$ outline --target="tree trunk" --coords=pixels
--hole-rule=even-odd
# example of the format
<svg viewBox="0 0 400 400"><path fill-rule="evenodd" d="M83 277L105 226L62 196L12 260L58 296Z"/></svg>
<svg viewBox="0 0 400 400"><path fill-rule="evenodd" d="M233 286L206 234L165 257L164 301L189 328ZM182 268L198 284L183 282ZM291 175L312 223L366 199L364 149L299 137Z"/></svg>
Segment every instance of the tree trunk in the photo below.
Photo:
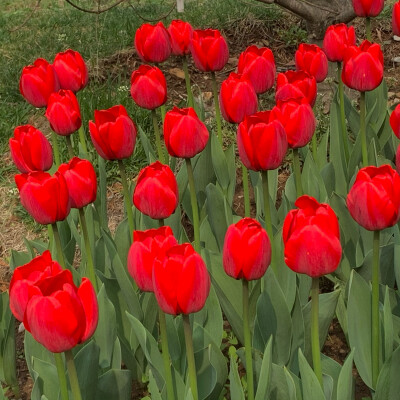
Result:
<svg viewBox="0 0 400 400"><path fill-rule="evenodd" d="M307 29L310 36L315 39L322 39L327 27L330 25L343 22L346 23L350 22L355 16L351 0L256 0L265 3L270 4L274 3L288 10L306 21Z"/></svg>

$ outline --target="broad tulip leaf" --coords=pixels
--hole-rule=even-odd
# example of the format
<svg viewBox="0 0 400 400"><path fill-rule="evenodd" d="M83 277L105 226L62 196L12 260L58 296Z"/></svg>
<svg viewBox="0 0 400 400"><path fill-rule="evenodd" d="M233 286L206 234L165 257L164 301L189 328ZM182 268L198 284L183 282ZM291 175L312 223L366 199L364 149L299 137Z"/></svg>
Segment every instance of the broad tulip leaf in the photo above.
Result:
<svg viewBox="0 0 400 400"><path fill-rule="evenodd" d="M151 160L157 159L157 157L154 148L151 143L153 141L150 141L143 129L142 129L140 125L138 125L138 131L141 143L145 153L147 160L148 164L149 164L153 161Z"/></svg>
<svg viewBox="0 0 400 400"><path fill-rule="evenodd" d="M354 399L354 380L352 372L354 353L353 349L347 357L341 369L337 383L337 400L341 400L346 399L350 400Z"/></svg>
<svg viewBox="0 0 400 400"><path fill-rule="evenodd" d="M270 382L272 371L272 350L273 338L271 337L268 342L265 349L260 373L258 385L255 397L255 400L263 400L269 398L270 386ZM232 364L232 358L231 361Z"/></svg>
<svg viewBox="0 0 400 400"><path fill-rule="evenodd" d="M218 182L226 194L230 181L230 176L229 172L228 165L224 152L218 139L216 135L211 135L210 139L211 143L211 152L212 162L214 169L215 174Z"/></svg>
<svg viewBox="0 0 400 400"><path fill-rule="evenodd" d="M288 377L287 369L283 366L272 364L272 372L270 380L270 400L283 400L281 399L290 400L301 400L298 395L297 397L295 383L290 374Z"/></svg>
<svg viewBox="0 0 400 400"><path fill-rule="evenodd" d="M386 361L392 356L394 346L393 345L394 339L393 341L394 331L392 313L389 295L389 288L386 286L385 296L384 301L383 314L384 348L384 361Z"/></svg>
<svg viewBox="0 0 400 400"><path fill-rule="evenodd" d="M56 367L51 363L33 357L32 361L32 365L33 371L37 372L37 377L35 380L35 386L38 385L38 392L40 392L40 395L44 394L47 398L52 399L57 399L60 388L59 383L57 371Z"/></svg>
<svg viewBox="0 0 400 400"><path fill-rule="evenodd" d="M299 364L301 379L302 386L303 398L309 400L318 400L325 399L325 396L317 377L311 367L308 363L300 348L299 351Z"/></svg>
<svg viewBox="0 0 400 400"><path fill-rule="evenodd" d="M111 369L99 377L98 381L96 397L94 398L97 400L130 400L131 396L131 385L132 381L131 372L128 370L115 370Z"/></svg>
<svg viewBox="0 0 400 400"><path fill-rule="evenodd" d="M235 192L236 186L236 161L235 146L232 144L229 148L224 151L227 163L228 164L229 182L228 188L226 192L226 197L229 205L232 207L233 200Z"/></svg>
<svg viewBox="0 0 400 400"><path fill-rule="evenodd" d="M33 358L50 363L55 363L53 354L49 352L46 348L36 341L28 331L25 331L24 340L24 349L25 357L29 371L29 372L32 377L34 376L33 365Z"/></svg>
<svg viewBox="0 0 400 400"><path fill-rule="evenodd" d="M24 252L19 252L15 250L11 249L10 265L10 269L12 273L16 267L21 266L31 261L32 257L28 253Z"/></svg>
<svg viewBox="0 0 400 400"><path fill-rule="evenodd" d="M392 355L383 365L379 375L374 400L396 400L399 398L400 388L399 369L400 371L400 347L396 347L398 348L392 353Z"/></svg>
<svg viewBox="0 0 400 400"><path fill-rule="evenodd" d="M341 365L331 358L321 353L321 364L323 376L323 381L324 391L326 399L336 400L337 394L337 384L341 369Z"/></svg>
<svg viewBox="0 0 400 400"><path fill-rule="evenodd" d="M131 245L132 241L128 220L124 219L118 226L116 230L114 240L117 250L120 259L124 267L126 269L128 252Z"/></svg>
<svg viewBox="0 0 400 400"><path fill-rule="evenodd" d="M245 400L245 398L238 371L238 366L233 356L231 356L230 361L230 371L229 375L230 385L230 391L231 399L234 400Z"/></svg>
<svg viewBox="0 0 400 400"><path fill-rule="evenodd" d="M149 371L149 384L148 386L151 397L149 397L153 400L162 400L162 398L161 394L158 389L157 384L155 380L151 368Z"/></svg>
<svg viewBox="0 0 400 400"><path fill-rule="evenodd" d="M302 307L299 297L298 291L296 288L296 296L294 305L291 314L292 320L292 324L295 329L293 329L293 334L292 339L290 360L289 364L291 371L297 374L299 373L298 364L298 350L300 347L304 353L304 321Z"/></svg>

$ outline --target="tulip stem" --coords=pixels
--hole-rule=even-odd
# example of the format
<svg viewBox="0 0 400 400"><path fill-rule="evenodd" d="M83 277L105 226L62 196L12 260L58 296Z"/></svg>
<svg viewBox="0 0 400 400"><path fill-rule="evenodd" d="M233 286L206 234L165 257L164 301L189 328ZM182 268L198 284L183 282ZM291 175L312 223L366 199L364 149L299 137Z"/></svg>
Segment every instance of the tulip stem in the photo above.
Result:
<svg viewBox="0 0 400 400"><path fill-rule="evenodd" d="M127 179L124 165L122 160L118 160L118 163L121 177L121 181L123 186L123 190L124 194L125 204L130 231L131 237L134 230L134 221L131 202L131 198L129 190L128 183Z"/></svg>
<svg viewBox="0 0 400 400"><path fill-rule="evenodd" d="M371 27L371 19L370 17L366 17L365 21L366 25L366 32L367 40L371 42L372 38Z"/></svg>
<svg viewBox="0 0 400 400"><path fill-rule="evenodd" d="M345 118L345 114L344 93L344 86L343 82L341 78L342 68L342 62L337 62L338 85L339 101L340 108L341 128L342 139L344 150L346 165L348 164L350 155L349 154L349 147L348 143L347 130Z"/></svg>
<svg viewBox="0 0 400 400"><path fill-rule="evenodd" d="M361 141L362 153L363 167L367 167L369 165L368 162L367 139L366 141L366 111L365 96L365 92L360 92L360 127Z"/></svg>
<svg viewBox="0 0 400 400"><path fill-rule="evenodd" d="M193 220L194 236L195 248L196 252L200 254L200 236L199 217L195 186L194 175L190 157L185 159L187 169L189 188L192 208Z"/></svg>
<svg viewBox="0 0 400 400"><path fill-rule="evenodd" d="M69 400L67 382L65 371L64 364L61 353L53 353L54 355L59 381L61 396L61 400Z"/></svg>
<svg viewBox="0 0 400 400"><path fill-rule="evenodd" d="M250 217L250 201L249 190L248 173L248 169L242 163L242 181L243 185L244 203L245 217Z"/></svg>
<svg viewBox="0 0 400 400"><path fill-rule="evenodd" d="M168 400L174 400L175 398L173 384L171 369L170 357L168 345L167 330L166 323L166 319L164 311L159 307L159 322L161 339L163 362L164 362L165 376L167 391L167 396Z"/></svg>
<svg viewBox="0 0 400 400"><path fill-rule="evenodd" d="M79 211L80 223L82 230L83 234L86 253L87 259L87 275L92 283L96 293L98 293L98 289L95 271L92 252L89 237L86 219L85 214L83 208L80 208Z"/></svg>
<svg viewBox="0 0 400 400"><path fill-rule="evenodd" d="M184 55L182 60L183 62L183 68L185 76L185 80L187 95L188 103L189 107L194 107L194 101L192 92L191 87L190 77L188 68L188 64L186 55Z"/></svg>
<svg viewBox="0 0 400 400"><path fill-rule="evenodd" d="M58 142L58 136L53 130L52 132L52 138L53 150L55 162L57 168L59 167L61 163L60 158L60 154Z"/></svg>
<svg viewBox="0 0 400 400"><path fill-rule="evenodd" d="M68 135L66 137L65 135L67 147L68 153L70 158L73 158L74 156L74 151L72 145L71 137L72 136Z"/></svg>
<svg viewBox="0 0 400 400"><path fill-rule="evenodd" d="M160 110L162 123L164 123L166 112L165 104L163 104L160 106Z"/></svg>
<svg viewBox="0 0 400 400"><path fill-rule="evenodd" d="M83 125L81 125L78 131L80 143L85 154L88 154L88 150L86 142L85 134L84 130Z"/></svg>
<svg viewBox="0 0 400 400"><path fill-rule="evenodd" d="M163 164L165 163L163 150L162 148L160 134L158 123L156 110L154 108L152 111L153 128L154 127L156 145L159 159L159 161Z"/></svg>
<svg viewBox="0 0 400 400"><path fill-rule="evenodd" d="M249 318L249 291L248 282L246 279L242 279L242 290L243 312L244 343L245 349L246 366L247 382L248 400L254 400L254 390L253 375L252 352L252 348L250 327Z"/></svg>
<svg viewBox="0 0 400 400"><path fill-rule="evenodd" d="M195 361L194 354L193 342L192 337L192 330L190 324L189 315L183 314L183 322L185 339L186 347L186 352L188 364L188 368L190 383L192 394L194 400L198 400L198 396L197 381Z"/></svg>
<svg viewBox="0 0 400 400"><path fill-rule="evenodd" d="M57 251L58 261L60 264L64 269L66 268L66 264L65 260L62 246L59 232L56 221L55 223L51 224L53 232L54 239L56 244Z"/></svg>
<svg viewBox="0 0 400 400"><path fill-rule="evenodd" d="M373 242L373 255L372 278L372 310L371 314L372 326L372 376L373 388L376 388L379 372L379 332L380 328L379 319L379 253L380 235L380 231L374 231Z"/></svg>
<svg viewBox="0 0 400 400"><path fill-rule="evenodd" d="M73 395L73 399L76 400L82 400L82 398L79 383L75 364L73 355L71 350L69 350L65 352L67 367L71 389Z"/></svg>
<svg viewBox="0 0 400 400"><path fill-rule="evenodd" d="M164 219L160 219L158 220L159 224L159 227L163 227L165 224Z"/></svg>
<svg viewBox="0 0 400 400"><path fill-rule="evenodd" d="M320 352L319 335L319 277L316 278L312 278L311 299L311 342L312 350L313 368L316 375L322 387L322 373Z"/></svg>
<svg viewBox="0 0 400 400"><path fill-rule="evenodd" d="M271 266L276 273L275 256L275 250L273 233L271 217L271 208L269 194L268 171L261 171L262 176L263 196L264 205L264 209L265 227L269 238L271 243Z"/></svg>
<svg viewBox="0 0 400 400"><path fill-rule="evenodd" d="M215 72L213 71L211 72L212 78L212 83L214 100L215 112L216 116L217 128L217 133L221 146L223 145L222 130L221 113L219 105L218 91Z"/></svg>
<svg viewBox="0 0 400 400"><path fill-rule="evenodd" d="M297 148L293 148L293 163L294 171L296 186L296 191L297 197L298 197L302 196L303 192L301 178L301 173L300 164L299 153Z"/></svg>

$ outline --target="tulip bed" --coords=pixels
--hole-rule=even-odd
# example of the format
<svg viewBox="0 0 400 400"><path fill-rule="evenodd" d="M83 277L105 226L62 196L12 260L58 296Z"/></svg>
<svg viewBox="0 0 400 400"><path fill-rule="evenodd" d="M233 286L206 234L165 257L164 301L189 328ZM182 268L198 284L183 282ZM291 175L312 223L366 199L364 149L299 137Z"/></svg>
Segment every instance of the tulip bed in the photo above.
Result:
<svg viewBox="0 0 400 400"><path fill-rule="evenodd" d="M0 295L0 379L4 384L0 399L19 395L15 345L15 327L24 331L24 356L33 381L32 400L132 399L132 382L145 385L143 397L158 400L248 399L295 400L355 400L354 365L371 398L397 400L400 392L400 317L398 288L400 281L400 156L397 143L400 136L400 106L388 108L388 92L383 76L383 55L380 45L356 36L353 28L340 23L327 29L322 47L302 43L294 55L296 70L277 74L272 49L250 46L239 55L237 68L220 86L215 76L228 62L229 48L223 35L216 29L196 29L181 20L173 20L167 28L162 23L141 25L135 34L134 49L144 63L131 73L130 94L136 105L146 110L153 123L153 130L143 128L142 120L133 121L123 105L117 104L106 110L93 110L91 121L83 123L76 94L88 84L87 64L77 51L69 50L57 54L52 64L41 58L23 69L20 79L20 93L34 107L42 108L53 132L51 142L33 125L16 126L10 145L11 156L20 173L14 176L21 203L36 222L48 227L48 240L25 240L26 252L12 251L10 262L12 277L8 291ZM330 106L329 128L317 139L314 107L319 83L327 77L329 61L337 65L337 87ZM112 163L118 168L123 188L125 217L112 233L108 227L106 166ZM162 63L171 56L177 56L185 74L187 105L167 109L167 86ZM192 95L188 61L212 80L215 110L206 110L200 98ZM342 365L321 352L335 317L350 350ZM366 19L366 34L370 37L371 18L381 13L383 1L353 1L356 14ZM126 165L136 146L142 146L148 163L135 178L126 174ZM278 199L278 171L288 154L292 161L290 175ZM234 208L237 180L242 181L244 217L237 215ZM259 110L259 96L268 91L274 94L275 104L270 110ZM235 126L236 141L227 139L222 120ZM398 2L393 9L393 31L398 35L400 20ZM344 94L344 85L358 93L356 105ZM320 290L321 281L334 290ZM58 148L65 145L68 155Z"/></svg>

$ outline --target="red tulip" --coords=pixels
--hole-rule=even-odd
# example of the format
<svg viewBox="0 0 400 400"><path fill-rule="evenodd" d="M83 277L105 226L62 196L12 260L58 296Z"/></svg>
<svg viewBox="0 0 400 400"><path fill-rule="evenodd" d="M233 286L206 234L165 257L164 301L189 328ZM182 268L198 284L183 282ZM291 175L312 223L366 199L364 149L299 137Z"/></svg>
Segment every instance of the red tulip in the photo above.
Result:
<svg viewBox="0 0 400 400"><path fill-rule="evenodd" d="M169 34L162 22L159 22L154 25L147 23L142 24L136 31L134 42L135 48L140 58L144 61L157 63L165 61L171 55L171 46Z"/></svg>
<svg viewBox="0 0 400 400"><path fill-rule="evenodd" d="M97 192L97 180L96 173L93 166L90 161L81 159L75 156L69 163L61 164L57 171L63 175L67 183L71 204L71 208L75 208L79 209L95 201Z"/></svg>
<svg viewBox="0 0 400 400"><path fill-rule="evenodd" d="M292 98L305 97L312 108L315 103L316 98L317 94L317 86L315 78L303 71L288 71L284 73L279 73L277 77L276 94L276 101L280 100L285 101Z"/></svg>
<svg viewBox="0 0 400 400"><path fill-rule="evenodd" d="M178 200L179 196L177 182L174 174L169 166L161 164L158 160L156 162L142 169L139 174L133 196L133 202L138 210L154 219L163 219L169 217L175 210L178 204Z"/></svg>
<svg viewBox="0 0 400 400"><path fill-rule="evenodd" d="M269 238L266 231L262 227L260 223L254 219L250 218L245 218L234 224L230 225L225 236L223 251L223 264L225 272L230 276L236 279L254 280L259 279L264 275L271 261L271 246Z"/></svg>
<svg viewBox="0 0 400 400"><path fill-rule="evenodd" d="M15 181L19 191L21 202L30 215L40 224L52 224L58 221L64 220L68 215L70 211L70 202L67 185L64 177L57 172L52 176L45 172L34 172L27 174L15 175Z"/></svg>
<svg viewBox="0 0 400 400"><path fill-rule="evenodd" d="M379 167L371 166L363 168L357 174L356 179L347 197L347 206L352 217L357 223L366 229L372 231L384 229L394 225L400 220L400 175L389 165L383 165Z"/></svg>
<svg viewBox="0 0 400 400"><path fill-rule="evenodd" d="M392 30L394 35L400 36L400 0L393 5L392 14Z"/></svg>
<svg viewBox="0 0 400 400"><path fill-rule="evenodd" d="M168 28L169 35L171 40L172 54L179 56L183 56L190 53L190 44L192 37L193 33L193 29L191 25L187 22L179 20L173 20Z"/></svg>
<svg viewBox="0 0 400 400"><path fill-rule="evenodd" d="M238 125L237 135L237 139L239 154L242 162L247 168L255 171L277 169L282 162L285 156L287 148L287 140L285 130L281 122L272 115L270 111L262 111L247 117Z"/></svg>
<svg viewBox="0 0 400 400"><path fill-rule="evenodd" d="M53 131L59 135L66 136L72 134L80 128L82 123L79 105L75 94L70 90L65 90L61 89L60 91L52 93L49 98L45 115L49 122Z"/></svg>
<svg viewBox="0 0 400 400"><path fill-rule="evenodd" d="M287 101L278 101L276 106L273 108L272 112L275 118L279 119L285 129L287 137L288 146L291 148L297 148L302 147L309 143L314 133L316 126L316 120L312 108L305 98L301 98L299 99L290 99Z"/></svg>
<svg viewBox="0 0 400 400"><path fill-rule="evenodd" d="M187 108L181 109L174 107L171 111L167 112L164 121L164 137L166 148L171 156L185 158L190 158L201 152L205 147L208 141L209 133L206 126L198 117L194 109L192 108Z"/></svg>
<svg viewBox="0 0 400 400"><path fill-rule="evenodd" d="M64 270L58 274L36 282L36 287L39 292L28 301L24 317L24 326L32 335L34 339L40 343L50 351L56 353L67 351L90 338L96 329L98 321L98 304L94 289L89 279L83 278L80 286L76 287L73 281L72 274L69 270Z"/></svg>
<svg viewBox="0 0 400 400"><path fill-rule="evenodd" d="M153 279L152 281L153 266L156 258L163 258L168 250L172 247L178 244L170 227L168 226L164 226L157 229L151 229L144 231L134 231L133 236L133 243L130 248L128 255L127 267L130 274L132 276L140 290L153 292Z"/></svg>
<svg viewBox="0 0 400 400"><path fill-rule="evenodd" d="M342 80L350 88L364 92L372 90L379 86L383 78L383 54L379 44L371 44L369 41L365 40L359 47L355 46L348 47L345 54L344 66L342 72Z"/></svg>
<svg viewBox="0 0 400 400"><path fill-rule="evenodd" d="M384 0L352 0L353 8L356 15L360 17L375 17L380 14L383 9L384 4Z"/></svg>
<svg viewBox="0 0 400 400"><path fill-rule="evenodd" d="M57 262L52 260L50 252L47 249L43 254L38 256L28 263L16 268L13 273L9 288L10 300L10 308L15 318L21 322L23 322L26 308L28 302L35 294L41 294L39 289L35 285L41 280L55 275L62 271L61 267Z"/></svg>
<svg viewBox="0 0 400 400"><path fill-rule="evenodd" d="M199 70L205 72L222 70L229 58L229 53L228 46L220 31L212 29L207 29L205 30L194 30L191 45L191 51L195 65Z"/></svg>
<svg viewBox="0 0 400 400"><path fill-rule="evenodd" d="M342 250L340 242L340 236L339 225L337 217L332 209L328 204L320 203L312 197L305 195L297 199L295 205L299 208L289 211L284 222L282 235L283 237L285 262L289 268L298 273L306 274L314 278L331 273L336 270L341 260Z"/></svg>
<svg viewBox="0 0 400 400"><path fill-rule="evenodd" d="M23 125L15 128L13 137L9 139L10 152L13 160L16 166L21 173L27 173L35 171L45 171L51 168L53 161L52 149L50 143L40 130L37 129L30 125Z"/></svg>
<svg viewBox="0 0 400 400"><path fill-rule="evenodd" d="M245 51L240 54L238 62L238 73L250 80L257 94L260 94L265 92L273 87L275 79L276 69L274 57L272 51L267 47L258 48L254 45L248 47Z"/></svg>
<svg viewBox="0 0 400 400"><path fill-rule="evenodd" d="M232 123L239 123L243 120L245 116L253 114L257 111L258 101L256 93L250 81L246 78L239 74L232 72L227 79L222 82L219 96L219 100L221 111L221 113L225 120Z"/></svg>
<svg viewBox="0 0 400 400"><path fill-rule="evenodd" d="M167 99L167 89L166 80L162 72L159 68L146 65L141 65L138 69L133 72L131 78L131 90L130 92L133 99L138 106L148 109L154 109L164 104Z"/></svg>
<svg viewBox="0 0 400 400"><path fill-rule="evenodd" d="M89 76L86 64L79 52L69 49L63 52L56 54L53 64L53 66L57 74L61 88L76 92L82 89L87 85Z"/></svg>
<svg viewBox="0 0 400 400"><path fill-rule="evenodd" d="M191 244L187 243L181 245L177 245L169 249L164 257L156 259L153 270L153 282L154 292L160 307L165 312L173 315L194 313L202 309L208 296L210 288L210 278L205 263L199 254L195 252Z"/></svg>
<svg viewBox="0 0 400 400"><path fill-rule="evenodd" d="M392 129L395 135L400 139L400 104L398 104L394 110L392 112L390 116L390 120L389 121Z"/></svg>
<svg viewBox="0 0 400 400"><path fill-rule="evenodd" d="M318 83L323 81L327 77L328 71L328 60L325 54L317 45L311 44L301 43L298 48L295 54L295 61L297 70L301 70L306 72L310 75L314 77Z"/></svg>
<svg viewBox="0 0 400 400"><path fill-rule="evenodd" d="M327 28L324 38L323 43L323 49L329 61L336 62L342 62L344 58L345 51L348 46L352 46L356 45L356 38L355 31L353 26L349 27L343 23L339 23L341 24L332 25Z"/></svg>
<svg viewBox="0 0 400 400"><path fill-rule="evenodd" d="M89 128L92 141L97 151L103 159L112 160L127 158L131 156L135 147L137 131L135 125L129 116L124 106L120 105L116 105L106 110L95 110L95 122L89 121Z"/></svg>
<svg viewBox="0 0 400 400"><path fill-rule="evenodd" d="M19 85L20 92L29 103L36 107L45 107L47 104L49 96L54 92L58 91L60 88L59 82L53 66L48 63L45 59L40 58L35 60L34 64L24 67L21 74Z"/></svg>

